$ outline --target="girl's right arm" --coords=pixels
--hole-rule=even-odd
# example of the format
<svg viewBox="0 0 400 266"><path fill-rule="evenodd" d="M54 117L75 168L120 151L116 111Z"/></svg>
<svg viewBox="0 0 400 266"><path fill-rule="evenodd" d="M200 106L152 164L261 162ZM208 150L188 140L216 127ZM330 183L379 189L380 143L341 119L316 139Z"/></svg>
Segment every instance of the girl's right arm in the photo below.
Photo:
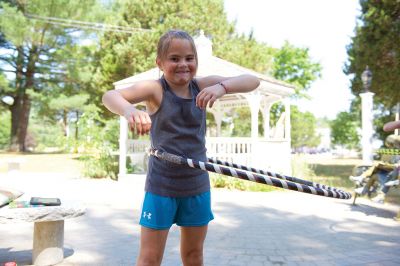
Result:
<svg viewBox="0 0 400 266"><path fill-rule="evenodd" d="M162 93L161 85L156 81L143 81L121 90L112 90L108 91L103 95L102 100L107 109L114 113L125 117L128 122L130 130L134 131L136 128L136 132L141 135L149 133L151 126L151 120L148 113L135 108L133 104L144 102L146 103L147 110L152 113L157 110L161 101Z"/></svg>

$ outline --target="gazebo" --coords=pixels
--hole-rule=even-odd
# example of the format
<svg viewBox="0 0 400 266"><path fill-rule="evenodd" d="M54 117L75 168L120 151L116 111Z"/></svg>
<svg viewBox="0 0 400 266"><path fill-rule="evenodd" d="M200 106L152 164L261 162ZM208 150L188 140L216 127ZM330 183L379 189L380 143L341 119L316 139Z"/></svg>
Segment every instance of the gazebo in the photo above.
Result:
<svg viewBox="0 0 400 266"><path fill-rule="evenodd" d="M199 59L198 76L216 75L227 76L233 76L247 73L257 76L260 80L260 86L252 92L244 94L228 94L217 100L212 108L206 110L212 113L216 122L216 131L213 137L208 130L206 138L207 152L208 156L264 169L268 169L285 174L291 174L290 157L291 153L290 140L290 102L288 96L294 93L294 87L290 85L249 69L227 61L212 55L212 42L201 32L195 41ZM119 160L119 176L127 176L126 165L126 159L128 155L136 162L146 159L144 155L146 148L150 146L150 141L128 139L128 128L126 119L121 116L120 121ZM249 106L251 113L251 137L221 137L221 123L227 112L235 108ZM115 89L122 89L142 80L155 79L161 77L162 73L157 67L114 83ZM270 109L273 104L280 101L284 103L285 110L274 127L270 128ZM264 131L264 136L259 138L258 125L258 111L262 112Z"/></svg>

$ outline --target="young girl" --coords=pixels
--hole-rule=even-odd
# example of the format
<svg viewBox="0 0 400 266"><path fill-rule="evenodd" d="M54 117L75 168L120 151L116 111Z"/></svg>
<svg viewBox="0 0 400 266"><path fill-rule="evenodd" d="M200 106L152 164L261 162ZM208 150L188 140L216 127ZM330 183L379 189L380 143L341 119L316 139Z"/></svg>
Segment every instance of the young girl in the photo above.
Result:
<svg viewBox="0 0 400 266"><path fill-rule="evenodd" d="M250 75L243 75L229 78L218 76L210 76L199 78L195 78L198 65L197 53L193 39L188 33L180 30L170 30L160 38L157 49L156 63L164 75L158 80L152 80L139 82L126 89L107 91L103 97L103 103L112 112L125 117L131 130L135 130L139 134L150 134L152 148L203 161L207 161L205 144L206 122L206 106L211 107L217 99L228 93L247 92L253 90L259 86L259 79ZM203 245L206 235L208 223L214 218L211 210L210 187L208 172L170 163L152 156L149 160L149 169L147 174L144 199L140 222L141 226L141 235L140 250L136 265L160 265L169 230L174 223L181 227L181 258L184 265L203 265ZM145 101L146 111L137 110L133 104Z"/></svg>

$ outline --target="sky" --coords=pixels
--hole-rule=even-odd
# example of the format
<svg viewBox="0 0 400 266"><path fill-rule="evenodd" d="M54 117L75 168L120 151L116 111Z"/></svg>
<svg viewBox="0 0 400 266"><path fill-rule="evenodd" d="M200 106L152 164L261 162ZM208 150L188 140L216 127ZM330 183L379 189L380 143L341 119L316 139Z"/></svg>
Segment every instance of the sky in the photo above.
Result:
<svg viewBox="0 0 400 266"><path fill-rule="evenodd" d="M347 58L346 45L351 44L351 38L354 34L357 18L360 13L360 8L358 0L224 0L225 10L230 21L236 20L236 28L238 32L249 33L252 29L256 39L269 45L277 48L281 47L286 40L296 47L308 48L312 61L321 63L322 69L322 77L313 83L308 92L312 100L293 101L293 104L298 105L301 111L310 111L317 117L326 117L333 120L339 112L348 111L351 101L354 97L350 90L350 78L343 73L343 68Z"/></svg>

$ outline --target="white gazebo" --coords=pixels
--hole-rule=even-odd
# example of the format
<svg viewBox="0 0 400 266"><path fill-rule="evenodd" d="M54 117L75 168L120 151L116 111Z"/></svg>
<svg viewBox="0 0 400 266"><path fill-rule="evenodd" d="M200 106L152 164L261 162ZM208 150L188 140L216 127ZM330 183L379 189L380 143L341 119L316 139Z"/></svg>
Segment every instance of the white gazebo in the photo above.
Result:
<svg viewBox="0 0 400 266"><path fill-rule="evenodd" d="M290 138L290 102L288 96L294 93L294 87L283 82L219 58L212 55L212 42L201 32L199 37L195 38L196 45L199 59L198 76L216 75L227 76L234 76L247 73L257 76L260 80L260 86L252 92L244 94L229 94L216 101L213 107L206 110L214 115L217 126L215 136L211 137L209 131L206 138L207 152L208 157L216 157L221 160L225 160L286 174L291 174L291 164L290 159L291 155ZM249 106L251 113L251 137L220 137L222 120L228 111L242 106ZM127 176L126 165L126 157L130 155L133 161L137 161L138 156L142 158L146 148L150 146L150 141L128 139L128 128L126 119L121 116L120 121L119 160L119 176ZM114 83L115 89L122 89L142 80L155 79L161 77L162 73L157 67ZM270 127L270 109L273 104L280 101L284 103L285 109L275 126ZM264 136L259 138L258 127L258 111L262 112L264 131Z"/></svg>

